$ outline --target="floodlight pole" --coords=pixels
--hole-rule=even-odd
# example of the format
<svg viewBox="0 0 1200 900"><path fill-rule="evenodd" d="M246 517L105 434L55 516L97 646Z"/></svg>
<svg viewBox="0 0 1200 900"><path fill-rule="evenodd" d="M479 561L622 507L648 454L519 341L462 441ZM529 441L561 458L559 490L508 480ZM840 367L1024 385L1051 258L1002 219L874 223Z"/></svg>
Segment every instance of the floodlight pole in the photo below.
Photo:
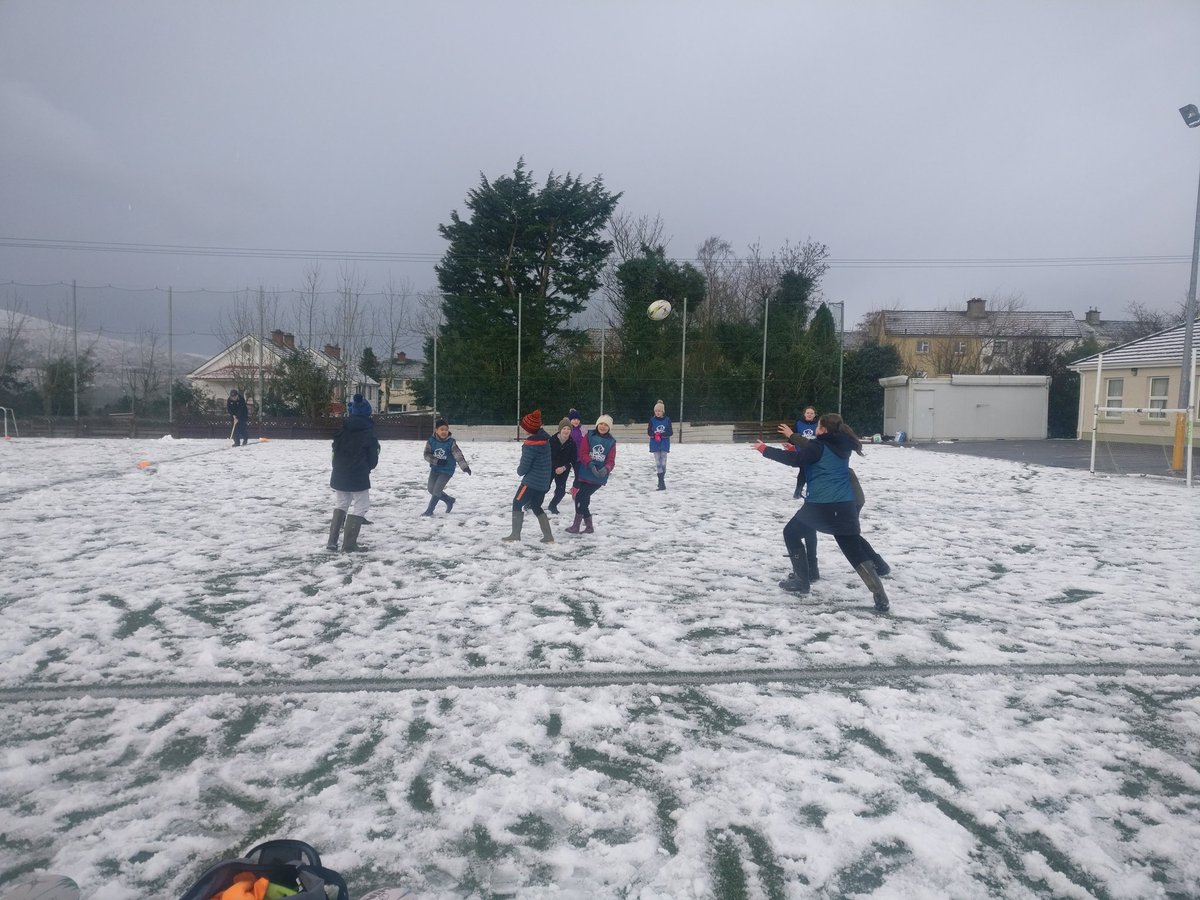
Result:
<svg viewBox="0 0 1200 900"><path fill-rule="evenodd" d="M683 443L684 378L686 367L686 336L687 314L687 297L685 293L683 300L682 334L681 351L681 368L680 389L679 422L679 442Z"/></svg>
<svg viewBox="0 0 1200 900"><path fill-rule="evenodd" d="M1178 408L1186 410L1190 404L1192 384L1189 369L1192 351L1194 324L1196 319L1197 271L1200 258L1200 187L1198 187L1197 203L1189 287L1183 330L1183 348L1180 372L1180 384ZM1187 413L1177 413L1173 467L1176 471L1182 468L1184 446L1183 433L1188 423L1184 421ZM1178 110L1189 128L1200 126L1200 111L1193 103Z"/></svg>
<svg viewBox="0 0 1200 900"><path fill-rule="evenodd" d="M844 356L844 301L829 301L827 305L839 305L839 318L838 335L839 339L838 370L838 390L837 411L840 416L842 412L843 390Z"/></svg>
<svg viewBox="0 0 1200 900"><path fill-rule="evenodd" d="M760 408L759 439L762 440L765 420L765 379L767 356L767 347L769 307L770 296L768 292L764 298L763 335L762 358L760 384Z"/></svg>
<svg viewBox="0 0 1200 900"><path fill-rule="evenodd" d="M516 416L517 426L516 438L520 440L520 422L522 417L521 406L521 339L522 317L522 293L518 292L517 342L517 388L516 392L517 408Z"/></svg>

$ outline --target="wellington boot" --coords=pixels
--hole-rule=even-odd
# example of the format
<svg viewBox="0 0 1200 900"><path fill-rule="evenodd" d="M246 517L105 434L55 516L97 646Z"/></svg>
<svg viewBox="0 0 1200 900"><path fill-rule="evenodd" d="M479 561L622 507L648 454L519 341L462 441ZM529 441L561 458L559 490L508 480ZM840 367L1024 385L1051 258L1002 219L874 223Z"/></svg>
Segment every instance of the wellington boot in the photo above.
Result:
<svg viewBox="0 0 1200 900"><path fill-rule="evenodd" d="M820 580L819 566L817 558L814 556L807 557L808 574L810 582L814 582Z"/></svg>
<svg viewBox="0 0 1200 900"><path fill-rule="evenodd" d="M582 533L586 534L590 534L594 533L593 522L593 517L589 515L584 517L584 528Z"/></svg>
<svg viewBox="0 0 1200 900"><path fill-rule="evenodd" d="M345 520L345 524L342 548L343 552L364 552L367 548L358 546L358 538L363 520L362 516L348 515Z"/></svg>
<svg viewBox="0 0 1200 900"><path fill-rule="evenodd" d="M881 578L889 576L891 572L891 567L878 553L874 554L872 559L876 572Z"/></svg>
<svg viewBox="0 0 1200 900"><path fill-rule="evenodd" d="M787 578L779 582L780 587L789 592L799 594L808 594L810 590L810 577L807 559L805 555L801 554L790 554L793 570L792 574Z"/></svg>
<svg viewBox="0 0 1200 900"><path fill-rule="evenodd" d="M347 515L345 510L335 509L331 519L327 549L331 551L337 551L340 535Z"/></svg>
<svg viewBox="0 0 1200 900"><path fill-rule="evenodd" d="M567 527L565 531L572 534L580 534L580 526L583 518L580 514L576 514L572 525Z"/></svg>
<svg viewBox="0 0 1200 900"><path fill-rule="evenodd" d="M542 534L541 543L555 543L548 515L544 512L536 516L540 526Z"/></svg>
<svg viewBox="0 0 1200 900"><path fill-rule="evenodd" d="M425 517L432 517L436 506L440 498L438 497L432 497L426 509L421 515Z"/></svg>
<svg viewBox="0 0 1200 900"><path fill-rule="evenodd" d="M665 473L658 473L658 479L657 490L661 491L666 489L665 482Z"/></svg>
<svg viewBox="0 0 1200 900"><path fill-rule="evenodd" d="M446 512L450 513L456 501L455 498L447 494L443 493L441 497L446 506Z"/></svg>
<svg viewBox="0 0 1200 900"><path fill-rule="evenodd" d="M507 542L519 541L521 533L524 515L523 510L516 510L512 512L512 529L510 534L501 540Z"/></svg>
<svg viewBox="0 0 1200 900"><path fill-rule="evenodd" d="M887 612L891 606L884 587L875 568L873 561L868 560L859 564L856 569L865 584L872 594L876 611L881 612Z"/></svg>

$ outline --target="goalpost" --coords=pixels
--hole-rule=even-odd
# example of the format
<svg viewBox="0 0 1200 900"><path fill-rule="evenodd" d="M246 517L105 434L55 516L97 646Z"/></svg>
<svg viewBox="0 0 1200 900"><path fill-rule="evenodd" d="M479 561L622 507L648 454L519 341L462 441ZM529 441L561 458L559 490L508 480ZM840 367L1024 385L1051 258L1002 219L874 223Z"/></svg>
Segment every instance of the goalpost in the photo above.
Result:
<svg viewBox="0 0 1200 900"><path fill-rule="evenodd" d="M1185 467L1186 473L1185 480L1188 487L1192 487L1193 453L1193 425L1196 409L1196 391L1193 389L1188 392L1190 402L1188 408L1130 407L1115 407L1101 406L1100 400L1103 366L1103 354L1098 354L1095 392L1090 461L1090 473L1095 475L1095 466L1097 442L1101 414L1110 414L1131 413L1148 415L1185 414L1185 433L1183 449L1186 460ZM1191 386L1196 385L1197 349L1193 346L1190 370Z"/></svg>
<svg viewBox="0 0 1200 900"><path fill-rule="evenodd" d="M4 407L0 407L0 413L3 417L4 437L5 441L9 439L8 424L11 416L14 433L19 438L19 433L16 422L15 413L12 409Z"/></svg>

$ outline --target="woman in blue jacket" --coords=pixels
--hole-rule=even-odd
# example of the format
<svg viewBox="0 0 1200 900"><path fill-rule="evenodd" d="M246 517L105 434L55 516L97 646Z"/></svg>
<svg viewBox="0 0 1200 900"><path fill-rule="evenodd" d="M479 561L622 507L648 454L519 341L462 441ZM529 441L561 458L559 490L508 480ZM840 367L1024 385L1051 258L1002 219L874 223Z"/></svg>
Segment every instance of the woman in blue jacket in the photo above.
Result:
<svg viewBox="0 0 1200 900"><path fill-rule="evenodd" d="M793 574L779 585L790 592L805 594L810 590L808 563L804 548L804 540L818 531L833 535L844 555L872 593L876 612L888 612L890 605L886 592L875 567L873 551L861 535L855 495L850 478L849 462L852 452L863 453L861 440L836 412L820 416L815 439L792 451L767 446L760 440L754 448L768 458L788 465L804 467L807 489L805 502L784 528L784 539L793 568Z"/></svg>
<svg viewBox="0 0 1200 900"><path fill-rule="evenodd" d="M647 433L649 437L649 450L654 456L658 481L657 490L665 490L665 475L667 458L670 451L670 439L673 434L672 424L665 412L665 405L662 400L657 400L653 410L653 416L647 426Z"/></svg>

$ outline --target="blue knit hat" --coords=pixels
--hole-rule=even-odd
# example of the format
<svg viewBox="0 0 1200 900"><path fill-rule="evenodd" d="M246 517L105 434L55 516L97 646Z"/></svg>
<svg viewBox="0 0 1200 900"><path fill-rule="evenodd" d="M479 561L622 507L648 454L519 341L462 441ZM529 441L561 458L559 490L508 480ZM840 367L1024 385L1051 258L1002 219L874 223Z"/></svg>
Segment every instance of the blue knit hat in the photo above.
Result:
<svg viewBox="0 0 1200 900"><path fill-rule="evenodd" d="M355 394L348 406L348 415L370 417L372 413L372 408L369 402L365 400L361 394Z"/></svg>
<svg viewBox="0 0 1200 900"><path fill-rule="evenodd" d="M568 414L567 419L582 419L580 413L575 409L571 409Z"/></svg>

